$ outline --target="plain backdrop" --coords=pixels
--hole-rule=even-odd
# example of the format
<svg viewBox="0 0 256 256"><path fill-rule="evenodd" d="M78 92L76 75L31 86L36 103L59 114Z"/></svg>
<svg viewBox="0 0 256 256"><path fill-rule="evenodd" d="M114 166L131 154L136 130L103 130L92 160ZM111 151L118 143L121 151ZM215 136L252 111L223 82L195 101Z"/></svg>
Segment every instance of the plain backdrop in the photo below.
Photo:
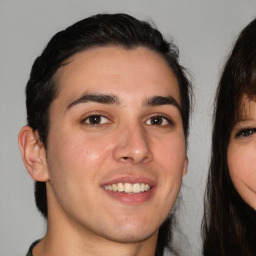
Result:
<svg viewBox="0 0 256 256"><path fill-rule="evenodd" d="M188 152L189 158L189 166L188 173L184 179L181 193L183 198L178 215L181 230L175 232L175 239L183 250L182 255L187 256L195 256L200 255L201 245L200 228L203 206L203 196L210 154L212 111L213 99L219 76L224 61L237 35L246 24L256 17L256 0L250 0L135 0L43 0L0 0L0 118L1 122L0 135L0 256L24 256L30 244L35 240L43 236L46 228L43 219L35 208L33 190L33 181L28 175L23 165L18 146L17 139L20 128L26 124L25 97L24 91L33 61L39 55L50 38L58 31L63 29L77 21L93 14L102 13L124 12L132 15L139 19L152 20L167 38L173 38L180 51L181 62L189 71L193 78L194 92L196 101L192 118Z"/></svg>

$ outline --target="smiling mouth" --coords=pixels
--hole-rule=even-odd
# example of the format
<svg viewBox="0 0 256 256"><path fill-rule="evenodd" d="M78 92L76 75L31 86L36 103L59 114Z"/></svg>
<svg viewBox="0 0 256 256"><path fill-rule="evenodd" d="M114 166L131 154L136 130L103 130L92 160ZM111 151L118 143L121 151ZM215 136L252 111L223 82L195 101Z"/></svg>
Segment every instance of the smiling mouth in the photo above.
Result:
<svg viewBox="0 0 256 256"><path fill-rule="evenodd" d="M129 183L123 183L119 182L121 183L106 185L105 185L102 187L106 190L117 192L121 192L131 194L135 194L149 191L151 188L151 186L147 184L143 183L133 183L135 184Z"/></svg>

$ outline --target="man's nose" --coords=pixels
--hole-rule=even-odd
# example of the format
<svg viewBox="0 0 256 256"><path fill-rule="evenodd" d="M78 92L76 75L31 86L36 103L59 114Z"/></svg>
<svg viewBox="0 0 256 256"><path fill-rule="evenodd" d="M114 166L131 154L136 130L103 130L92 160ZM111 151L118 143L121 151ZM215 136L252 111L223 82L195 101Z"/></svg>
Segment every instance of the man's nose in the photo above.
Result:
<svg viewBox="0 0 256 256"><path fill-rule="evenodd" d="M117 144L114 151L114 158L118 161L126 163L138 164L151 162L153 155L150 145L151 144L149 135L143 126L139 124L135 124L137 125L132 125L126 126L120 131L119 136L116 140Z"/></svg>

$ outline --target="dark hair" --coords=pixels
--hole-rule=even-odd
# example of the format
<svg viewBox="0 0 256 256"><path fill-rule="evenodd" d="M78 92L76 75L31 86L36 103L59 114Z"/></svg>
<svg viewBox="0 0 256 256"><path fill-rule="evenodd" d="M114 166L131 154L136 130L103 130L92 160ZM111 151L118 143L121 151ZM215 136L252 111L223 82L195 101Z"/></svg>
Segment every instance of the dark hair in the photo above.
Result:
<svg viewBox="0 0 256 256"><path fill-rule="evenodd" d="M212 255L224 256L228 255L237 256L249 256L256 255L256 246L255 242L256 232L256 214L254 210L244 202L236 190L230 178L227 162L227 148L229 143L231 131L243 108L242 100L243 96L247 96L249 100L254 100L256 95L256 20L253 20L248 26L243 29L236 42L227 60L219 83L215 100L215 116L213 129L211 159L205 196L205 205L204 216L202 224L202 232L204 241L203 250L203 255L207 256Z"/></svg>
<svg viewBox="0 0 256 256"><path fill-rule="evenodd" d="M49 108L53 100L57 97L58 91L58 81L57 72L62 65L74 54L93 47L113 45L127 49L132 49L139 46L145 47L161 55L166 61L176 76L178 81L181 101L181 113L186 140L188 135L191 98L191 87L186 75L184 68L178 63L178 49L171 43L167 42L159 31L147 22L140 21L126 14L100 14L85 19L78 22L53 36L41 55L34 62L29 80L26 89L27 121L29 126L38 131L41 140L47 150L47 137L49 126ZM46 218L47 216L47 208L46 187L44 182L36 182L35 187L35 195L37 207ZM169 237L168 232L171 221L170 217L160 229L158 246L156 255L162 255L163 249L167 246Z"/></svg>

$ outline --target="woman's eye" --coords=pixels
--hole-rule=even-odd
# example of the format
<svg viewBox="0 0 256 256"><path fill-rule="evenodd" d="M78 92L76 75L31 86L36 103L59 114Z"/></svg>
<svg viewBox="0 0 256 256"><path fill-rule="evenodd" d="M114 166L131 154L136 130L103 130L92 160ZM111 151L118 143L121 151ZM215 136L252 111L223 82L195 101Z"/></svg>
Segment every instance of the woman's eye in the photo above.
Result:
<svg viewBox="0 0 256 256"><path fill-rule="evenodd" d="M107 123L110 121L107 118L101 115L91 115L86 118L82 120L84 121L81 122L88 124L89 125L98 125Z"/></svg>
<svg viewBox="0 0 256 256"><path fill-rule="evenodd" d="M162 126L170 124L171 122L170 120L163 116L160 116L156 115L158 116L153 116L149 118L146 122L147 125L149 125Z"/></svg>
<svg viewBox="0 0 256 256"><path fill-rule="evenodd" d="M256 128L252 129L244 129L238 132L235 137L237 138L242 137L240 138L244 137L248 137L250 136L256 132Z"/></svg>

